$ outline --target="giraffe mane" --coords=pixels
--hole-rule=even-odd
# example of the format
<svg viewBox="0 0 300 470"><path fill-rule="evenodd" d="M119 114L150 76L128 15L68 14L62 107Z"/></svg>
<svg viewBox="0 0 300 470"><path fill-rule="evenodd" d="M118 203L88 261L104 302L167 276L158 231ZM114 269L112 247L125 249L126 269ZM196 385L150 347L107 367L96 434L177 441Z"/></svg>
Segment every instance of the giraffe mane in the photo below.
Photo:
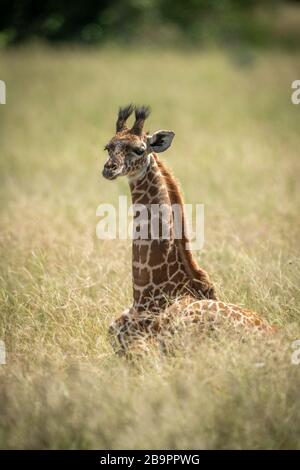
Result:
<svg viewBox="0 0 300 470"><path fill-rule="evenodd" d="M183 202L183 197L176 180L170 171L157 156L156 154L153 154L155 160L159 168L165 182L170 199L171 205L178 204L181 208L182 238L175 238L175 242L177 246L182 261L186 270L186 273L190 278L196 291L200 293L199 288L201 291L201 297L207 297L211 299L216 299L216 297L213 286L206 271L200 268L193 256L191 251L187 246L189 240L186 234L186 220ZM206 295L203 294L205 291Z"/></svg>

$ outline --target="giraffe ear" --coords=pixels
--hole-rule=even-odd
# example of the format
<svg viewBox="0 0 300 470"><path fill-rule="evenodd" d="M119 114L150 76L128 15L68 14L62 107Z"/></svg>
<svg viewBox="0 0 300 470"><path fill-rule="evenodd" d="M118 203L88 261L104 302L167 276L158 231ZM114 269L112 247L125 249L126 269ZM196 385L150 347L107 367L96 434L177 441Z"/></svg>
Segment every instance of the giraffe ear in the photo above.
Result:
<svg viewBox="0 0 300 470"><path fill-rule="evenodd" d="M152 136L148 136L148 142L151 149L157 153L162 152L169 148L175 135L176 134L172 131L166 130L162 130L155 132Z"/></svg>

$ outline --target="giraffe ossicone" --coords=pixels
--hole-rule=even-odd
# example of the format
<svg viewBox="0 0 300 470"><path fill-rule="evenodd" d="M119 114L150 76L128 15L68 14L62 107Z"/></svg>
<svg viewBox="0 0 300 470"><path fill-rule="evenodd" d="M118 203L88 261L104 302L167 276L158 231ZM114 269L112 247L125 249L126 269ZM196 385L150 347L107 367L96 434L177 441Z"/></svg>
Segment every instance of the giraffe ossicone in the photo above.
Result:
<svg viewBox="0 0 300 470"><path fill-rule="evenodd" d="M215 325L224 319L235 327L249 328L256 331L274 331L272 327L255 313L237 306L217 301L215 289L207 273L199 267L189 248L182 195L177 182L160 158L156 154L169 149L175 134L172 130L160 130L152 134L145 133L143 129L145 120L151 114L148 106L137 107L130 105L119 109L116 125L116 133L104 148L109 153L102 172L106 179L113 180L120 176L128 176L133 206L142 205L147 211L147 217L151 217L151 209L155 206L164 207L164 212L158 210L156 223L162 228L167 224L168 236L152 237L150 227L146 237L142 227L144 219L134 214L134 230L142 235L133 237L132 246L132 267L133 305L110 325L110 334L117 339L118 346L122 351L126 351L128 344L146 338L160 338L164 332L173 330L174 322L169 319L180 318L185 322L204 323L209 319L210 325ZM181 208L180 214L181 236L176 233L176 226L173 209L174 205ZM126 123L134 111L135 115L134 123L130 129Z"/></svg>

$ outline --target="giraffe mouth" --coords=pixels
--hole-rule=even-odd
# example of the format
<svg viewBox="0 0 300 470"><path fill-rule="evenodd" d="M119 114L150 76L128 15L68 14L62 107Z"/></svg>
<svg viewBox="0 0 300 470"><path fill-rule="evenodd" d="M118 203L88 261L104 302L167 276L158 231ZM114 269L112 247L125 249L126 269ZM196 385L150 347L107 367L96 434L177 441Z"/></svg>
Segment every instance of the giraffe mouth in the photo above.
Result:
<svg viewBox="0 0 300 470"><path fill-rule="evenodd" d="M120 174L120 172L118 171L112 171L104 168L102 172L102 176L107 179L110 180L115 180Z"/></svg>

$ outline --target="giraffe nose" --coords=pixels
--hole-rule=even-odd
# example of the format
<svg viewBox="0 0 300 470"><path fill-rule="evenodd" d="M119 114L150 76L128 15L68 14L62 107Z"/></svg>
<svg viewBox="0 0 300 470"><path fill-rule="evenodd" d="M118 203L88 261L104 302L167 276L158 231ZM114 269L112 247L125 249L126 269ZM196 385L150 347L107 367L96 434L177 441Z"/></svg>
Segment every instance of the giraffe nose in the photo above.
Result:
<svg viewBox="0 0 300 470"><path fill-rule="evenodd" d="M118 169L118 165L114 162L108 161L110 162L107 162L104 166L105 169L112 171L116 171Z"/></svg>
<svg viewBox="0 0 300 470"><path fill-rule="evenodd" d="M116 171L118 169L118 165L115 163L111 163L109 167L112 171Z"/></svg>
<svg viewBox="0 0 300 470"><path fill-rule="evenodd" d="M102 173L103 176L108 179L112 179L115 177L115 173L116 173L118 169L118 165L114 162L109 162L105 163Z"/></svg>

